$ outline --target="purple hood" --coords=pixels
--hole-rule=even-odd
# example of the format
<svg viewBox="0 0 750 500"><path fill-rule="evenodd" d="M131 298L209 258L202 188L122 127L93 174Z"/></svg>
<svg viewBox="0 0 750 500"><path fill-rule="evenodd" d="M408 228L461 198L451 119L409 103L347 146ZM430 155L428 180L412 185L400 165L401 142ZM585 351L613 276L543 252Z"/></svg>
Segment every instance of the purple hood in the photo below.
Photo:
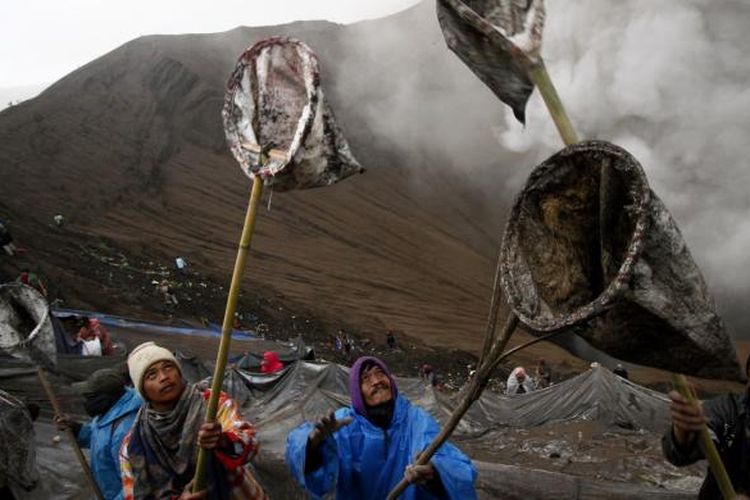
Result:
<svg viewBox="0 0 750 500"><path fill-rule="evenodd" d="M375 357L368 356L364 356L357 359L350 369L349 380L349 390L352 407L355 412L366 418L369 416L366 405L362 397L360 381L361 373L364 364L376 364L386 374L389 379L391 386L393 400L395 403L398 393L396 384L389 370L383 361Z"/></svg>

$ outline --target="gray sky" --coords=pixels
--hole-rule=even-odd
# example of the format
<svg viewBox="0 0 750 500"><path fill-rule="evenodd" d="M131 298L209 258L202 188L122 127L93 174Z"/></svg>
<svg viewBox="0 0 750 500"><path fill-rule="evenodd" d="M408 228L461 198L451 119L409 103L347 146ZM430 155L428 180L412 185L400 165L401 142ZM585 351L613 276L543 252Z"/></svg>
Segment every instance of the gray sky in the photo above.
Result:
<svg viewBox="0 0 750 500"><path fill-rule="evenodd" d="M38 0L29 2L13 1L4 3L0 20L0 88L37 87L44 84L50 84L86 63L128 41L142 35L217 32L225 31L241 25L250 26L281 24L297 20L324 19L340 23L349 23L388 15L416 4L419 0L275 0L271 1L245 0L131 0L127 2L113 2L102 0Z"/></svg>

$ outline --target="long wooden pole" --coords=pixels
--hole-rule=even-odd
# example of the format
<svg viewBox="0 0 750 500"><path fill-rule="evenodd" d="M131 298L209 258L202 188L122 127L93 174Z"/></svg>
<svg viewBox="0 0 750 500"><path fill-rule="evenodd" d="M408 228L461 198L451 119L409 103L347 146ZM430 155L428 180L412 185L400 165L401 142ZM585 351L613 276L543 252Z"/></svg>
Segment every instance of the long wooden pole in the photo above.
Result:
<svg viewBox="0 0 750 500"><path fill-rule="evenodd" d="M93 476L92 472L84 455L78 444L76 435L69 426L66 431L69 441L84 472L88 482L95 495L98 500L103 500L102 494ZM47 397L51 404L56 415L63 415L56 397L43 369L38 367L37 375Z"/></svg>
<svg viewBox="0 0 750 500"><path fill-rule="evenodd" d="M263 182L259 177L255 175L242 231L226 305L222 327L222 333L213 375L210 398L207 407L205 422L210 423L214 422L218 408L218 402L228 358L234 317L237 305L241 282L244 272L262 194ZM205 474L208 455L207 450L200 448L198 454L195 474L193 482L193 492L197 492L206 488Z"/></svg>
<svg viewBox="0 0 750 500"><path fill-rule="evenodd" d="M499 356L515 330L518 323L518 317L511 312L507 318L501 334L493 344L488 354L483 357L483 362L477 369L462 400L452 413L448 421L426 449L418 457L414 465L424 465L428 463L440 447L449 439L456 427L470 407L481 395L491 375L495 365L494 361ZM396 500L410 484L403 477L400 482L392 489L388 496L388 500Z"/></svg>
<svg viewBox="0 0 750 500"><path fill-rule="evenodd" d="M528 69L528 75L539 91L565 145L568 146L580 142L575 131L549 75L544 63L541 59L537 62L532 64Z"/></svg>
<svg viewBox="0 0 750 500"><path fill-rule="evenodd" d="M709 431L705 423L698 434L711 470L718 484L723 497L727 500L735 500L736 494L714 442L711 438ZM678 392L692 404L696 406L700 404L696 395L689 387L686 378L681 374L673 374L672 376L674 385Z"/></svg>
<svg viewBox="0 0 750 500"><path fill-rule="evenodd" d="M480 354L480 359L477 370L463 399L454 410L449 420L439 434L418 458L415 464L420 465L427 464L436 451L450 436L473 402L480 397L489 379L501 360L512 353L503 354L502 351L515 330L519 320L513 312L509 313L501 338L494 339L495 328L499 306L501 261L499 254L493 285L493 293L490 306L483 350ZM539 91L565 145L571 145L578 142L578 137L541 59L537 62L529 62L527 68L529 76ZM395 500L410 484L403 478L389 494L388 500ZM522 346L526 347L534 343L533 341ZM519 350L520 346L511 352Z"/></svg>
<svg viewBox="0 0 750 500"><path fill-rule="evenodd" d="M495 340L495 336L501 293L501 257L499 253L498 255L495 272L488 316L485 331L485 335L484 344L477 365L477 372L484 363L491 350L493 344Z"/></svg>

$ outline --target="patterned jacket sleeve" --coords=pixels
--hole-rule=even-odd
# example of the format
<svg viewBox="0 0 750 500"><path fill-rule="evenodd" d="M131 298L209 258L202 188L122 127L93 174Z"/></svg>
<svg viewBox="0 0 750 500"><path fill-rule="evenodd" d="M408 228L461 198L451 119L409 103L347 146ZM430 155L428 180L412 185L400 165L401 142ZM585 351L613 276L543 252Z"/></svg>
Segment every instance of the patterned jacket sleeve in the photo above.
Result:
<svg viewBox="0 0 750 500"><path fill-rule="evenodd" d="M120 469L123 487L123 500L134 500L134 478L131 465L130 464L127 450L131 435L129 431L123 440L120 449Z"/></svg>
<svg viewBox="0 0 750 500"><path fill-rule="evenodd" d="M232 450L215 450L215 455L227 469L235 469L241 467L255 456L259 448L256 438L256 430L253 425L243 419L235 402L226 394L222 392L219 397L219 405L216 419L221 425L224 435L232 445ZM207 399L210 395L210 391L206 390L204 395Z"/></svg>

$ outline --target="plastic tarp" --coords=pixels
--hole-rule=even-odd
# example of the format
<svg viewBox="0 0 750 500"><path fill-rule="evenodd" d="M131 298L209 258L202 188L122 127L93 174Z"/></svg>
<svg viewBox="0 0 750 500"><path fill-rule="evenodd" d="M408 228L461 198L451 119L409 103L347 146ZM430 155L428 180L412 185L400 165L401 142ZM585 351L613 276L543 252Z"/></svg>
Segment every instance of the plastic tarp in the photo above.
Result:
<svg viewBox="0 0 750 500"><path fill-rule="evenodd" d="M135 320L119 316L81 310L56 308L52 310L53 316L60 319L86 317L98 319L102 325L126 329L132 329L142 331L150 331L158 333L215 338L221 338L221 325L210 324L208 327L170 326L151 322ZM241 330L233 329L232 334L232 338L242 340L259 338L252 330Z"/></svg>
<svg viewBox="0 0 750 500"><path fill-rule="evenodd" d="M471 456L474 443L486 445L490 431L511 427L530 427L547 423L577 420L599 421L604 428L646 429L661 432L668 423L668 404L665 396L622 379L600 366L558 385L524 395L506 397L486 391L470 410L457 430L454 438L462 449ZM223 389L241 405L243 415L257 426L261 450L255 462L256 473L272 498L305 498L291 478L283 461L286 438L290 430L306 420L315 419L348 403L348 368L333 364L323 364L300 361L289 366L280 373L266 375L233 368L227 370ZM42 480L38 491L27 498L86 498L85 480L71 454L61 459L66 443L53 444L54 430L46 417L36 424L38 431L37 442ZM419 379L397 378L398 389L415 403L425 408L443 422L447 419L457 399L432 390ZM489 476L479 477L480 497L493 498L495 492L504 490L507 478L498 472L492 464L479 464L480 471L487 469ZM71 394L64 379L53 376L52 380L68 412L82 414L78 400ZM657 498L644 493L649 489L620 483L608 486L613 491L631 491L618 498ZM203 373L210 373L209 368L196 360L182 359L186 375L194 381ZM0 378L0 387L7 386L11 376ZM589 487L602 488L601 484L590 481ZM533 488L527 490L531 498L535 498ZM54 466L50 465L49 457L54 457ZM64 493L49 495L50 490ZM585 477L570 481L586 481ZM93 362L92 357L82 361ZM513 470L503 466L502 471Z"/></svg>
<svg viewBox="0 0 750 500"><path fill-rule="evenodd" d="M277 191L327 186L364 170L354 157L346 140L337 124L322 90L318 58L309 47L300 41L288 38L270 38L256 43L242 54L229 81L222 113L226 137L231 150L244 172L251 177L259 176Z"/></svg>
<svg viewBox="0 0 750 500"><path fill-rule="evenodd" d="M9 283L0 286L0 351L16 357L32 360L46 367L52 367L56 361L56 348L54 331L50 318L49 308L45 299L40 293L33 288L19 283Z"/></svg>
<svg viewBox="0 0 750 500"><path fill-rule="evenodd" d="M649 187L646 177L638 161L621 147L602 141L586 141L563 149L534 169L514 204L501 247L501 279L506 296L519 319L534 331L552 331L580 324L585 326L576 332L595 347L619 359L707 378L742 379L734 347L717 312L702 275L670 213Z"/></svg>
<svg viewBox="0 0 750 500"><path fill-rule="evenodd" d="M0 487L7 486L14 490L19 488L26 489L35 486L39 476L36 464L36 451L33 445L34 439L34 429L30 415L22 401L4 391L0 390Z"/></svg>
<svg viewBox="0 0 750 500"><path fill-rule="evenodd" d="M579 420L597 421L605 427L613 428L642 429L658 433L662 432L669 424L668 398L663 394L635 384L614 374L606 368L596 367L576 377L546 388L515 396L500 396L485 393L472 407L460 425L464 433L480 434L491 427L503 426L525 428L538 426L546 424ZM447 400L442 407L446 409L453 407Z"/></svg>

